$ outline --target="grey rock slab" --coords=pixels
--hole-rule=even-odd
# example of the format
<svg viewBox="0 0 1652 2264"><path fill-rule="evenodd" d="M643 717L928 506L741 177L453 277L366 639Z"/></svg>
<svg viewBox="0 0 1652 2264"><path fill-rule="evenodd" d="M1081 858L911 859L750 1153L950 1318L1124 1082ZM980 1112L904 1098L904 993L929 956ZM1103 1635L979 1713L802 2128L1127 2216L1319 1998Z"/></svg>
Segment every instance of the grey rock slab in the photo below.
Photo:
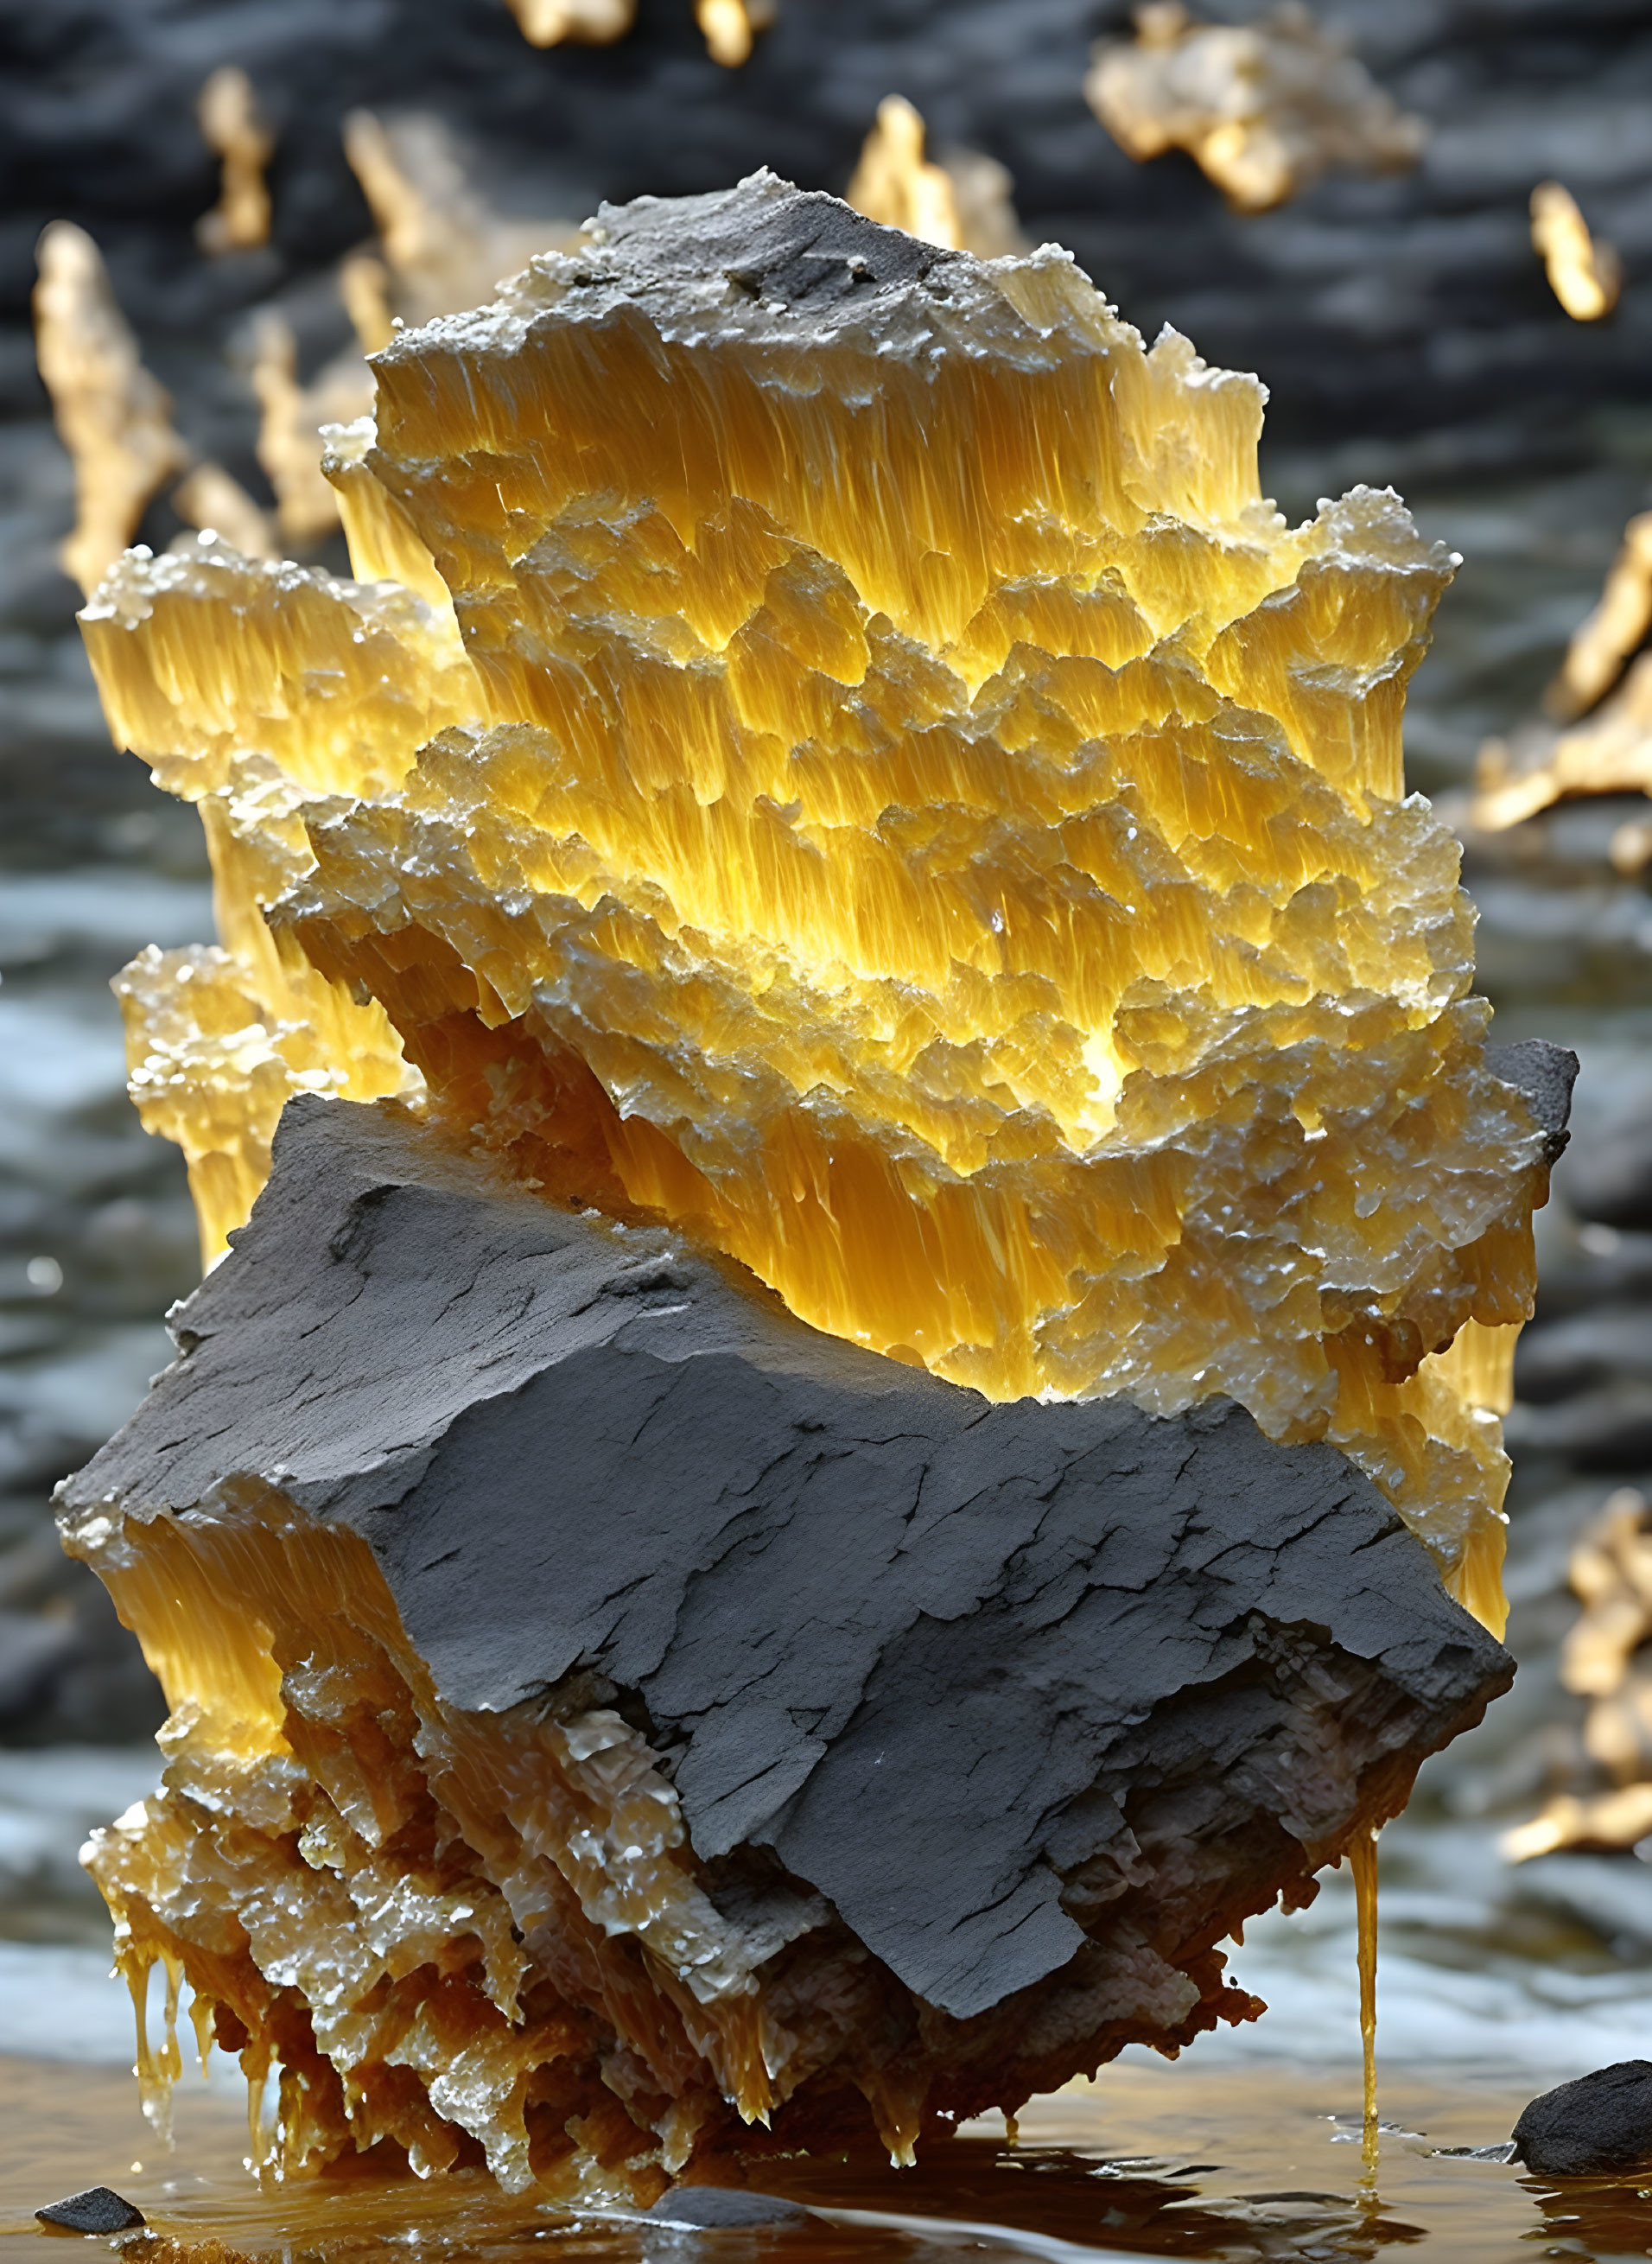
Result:
<svg viewBox="0 0 1652 2264"><path fill-rule="evenodd" d="M65 1524L116 1508L138 1520L219 1506L249 1477L367 1540L447 1703L501 1711L589 1669L641 1697L702 1860L755 1842L820 1892L910 1990L965 2018L1065 1967L1085 1938L1063 1901L1063 1879L1117 1841L1129 1785L1161 1783L1199 1809L1198 1779L1311 1847L1347 1831L1361 1769L1436 1748L1509 1680L1507 1656L1443 1591L1431 1559L1366 1478L1330 1446L1279 1447L1228 1402L1158 1420L1123 1400L1002 1404L808 1327L739 1269L699 1254L671 1233L559 1208L496 1181L397 1110L300 1098L282 1117L272 1180L228 1258L172 1317L180 1354L127 1426L59 1494ZM1359 1755L1343 1769L1278 1757L1320 1700L1284 1701L1280 1676L1352 1673Z"/></svg>

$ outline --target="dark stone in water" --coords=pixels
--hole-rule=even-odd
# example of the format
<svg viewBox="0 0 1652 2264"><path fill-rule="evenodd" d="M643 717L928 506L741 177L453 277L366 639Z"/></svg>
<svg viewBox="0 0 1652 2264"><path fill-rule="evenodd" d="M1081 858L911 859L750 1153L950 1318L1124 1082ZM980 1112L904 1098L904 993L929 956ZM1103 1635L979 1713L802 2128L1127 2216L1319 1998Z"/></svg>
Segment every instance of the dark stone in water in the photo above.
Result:
<svg viewBox="0 0 1652 2264"><path fill-rule="evenodd" d="M141 2210L107 2187L96 2186L38 2209L34 2214L40 2222L79 2234L105 2235L144 2226L145 2219Z"/></svg>
<svg viewBox="0 0 1652 2264"><path fill-rule="evenodd" d="M1581 2176L1637 2171L1652 2165L1652 2061L1636 2059L1617 2063L1543 2093L1524 2109L1511 2134L1516 2153L1530 2170L1545 2176Z"/></svg>
<svg viewBox="0 0 1652 2264"><path fill-rule="evenodd" d="M796 2202L778 2195L712 2187L691 2187L668 2193L645 2213L648 2217L663 2223L701 2230L805 2223L813 2213Z"/></svg>

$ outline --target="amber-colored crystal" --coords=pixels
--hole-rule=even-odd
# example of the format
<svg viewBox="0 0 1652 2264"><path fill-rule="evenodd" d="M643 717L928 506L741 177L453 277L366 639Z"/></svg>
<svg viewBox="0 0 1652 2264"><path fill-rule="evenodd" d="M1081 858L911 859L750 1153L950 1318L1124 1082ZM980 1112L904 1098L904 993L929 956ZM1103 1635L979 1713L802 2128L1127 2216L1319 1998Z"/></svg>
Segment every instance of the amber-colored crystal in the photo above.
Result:
<svg viewBox="0 0 1652 2264"><path fill-rule="evenodd" d="M335 466L359 570L416 589L245 563L212 547L124 562L86 612L86 635L114 734L202 806L218 865L223 959L145 961L127 984L139 1103L187 1147L214 1248L253 1192L279 1099L308 1083L356 1094L425 1088L433 1114L546 1188L670 1217L748 1263L810 1322L1001 1397L1122 1391L1163 1412L1226 1392L1279 1439L1330 1438L1382 1484L1482 1617L1501 1620L1499 1393L1532 1285L1529 1212L1544 1190L1544 1141L1524 1099L1488 1068L1455 844L1401 779L1401 703L1452 561L1419 540L1396 497L1360 489L1291 529L1257 490L1261 392L1167 331L1150 351L1057 250L990 265L946 253L868 323L847 299L807 319L722 271L640 281L620 229L598 221L576 253L538 259L489 309L397 337L378 360L378 429L346 439ZM761 207L790 192L762 178L736 193Z"/></svg>

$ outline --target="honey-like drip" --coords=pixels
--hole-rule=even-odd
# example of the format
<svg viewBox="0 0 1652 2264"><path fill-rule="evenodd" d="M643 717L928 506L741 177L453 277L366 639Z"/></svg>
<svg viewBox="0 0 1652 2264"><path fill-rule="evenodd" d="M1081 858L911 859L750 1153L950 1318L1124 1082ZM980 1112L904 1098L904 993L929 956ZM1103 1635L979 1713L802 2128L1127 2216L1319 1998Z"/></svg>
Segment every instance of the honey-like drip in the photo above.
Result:
<svg viewBox="0 0 1652 2264"><path fill-rule="evenodd" d="M1379 2143L1378 2097L1376 2063L1376 1988L1378 1954L1378 1861L1376 1832L1360 1830L1349 1845L1349 1859L1356 1895L1359 2006L1363 2078L1363 2158L1366 2176L1375 2176Z"/></svg>

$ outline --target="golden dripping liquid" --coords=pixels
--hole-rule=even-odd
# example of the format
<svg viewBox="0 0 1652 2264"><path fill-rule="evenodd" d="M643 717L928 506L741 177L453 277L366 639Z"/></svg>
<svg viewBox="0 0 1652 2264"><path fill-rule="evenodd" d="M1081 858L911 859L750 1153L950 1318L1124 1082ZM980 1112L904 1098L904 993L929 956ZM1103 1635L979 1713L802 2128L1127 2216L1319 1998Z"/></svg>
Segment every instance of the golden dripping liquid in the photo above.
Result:
<svg viewBox="0 0 1652 2264"><path fill-rule="evenodd" d="M1363 2060L1363 2171L1367 2181L1375 2177L1379 2144L1375 2048L1378 1927L1378 1866L1376 1834L1360 1830L1349 1847L1349 1859L1356 1893L1360 2024Z"/></svg>

